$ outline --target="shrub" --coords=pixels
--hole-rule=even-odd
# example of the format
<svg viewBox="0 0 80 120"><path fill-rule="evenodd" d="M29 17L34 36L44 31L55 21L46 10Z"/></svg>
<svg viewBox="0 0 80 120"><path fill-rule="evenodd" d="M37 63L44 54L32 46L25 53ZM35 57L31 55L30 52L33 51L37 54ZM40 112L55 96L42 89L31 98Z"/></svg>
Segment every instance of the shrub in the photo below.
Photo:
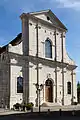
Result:
<svg viewBox="0 0 80 120"><path fill-rule="evenodd" d="M32 105L33 108L34 104L32 102L28 103Z"/></svg>
<svg viewBox="0 0 80 120"><path fill-rule="evenodd" d="M17 103L13 105L13 108L17 109L22 108L22 105L19 103Z"/></svg>
<svg viewBox="0 0 80 120"><path fill-rule="evenodd" d="M28 103L23 105L23 111L25 108L25 106L27 110L31 110L33 108L34 104L31 102L32 103Z"/></svg>
<svg viewBox="0 0 80 120"><path fill-rule="evenodd" d="M73 102L72 105L77 105L78 103L77 102Z"/></svg>
<svg viewBox="0 0 80 120"><path fill-rule="evenodd" d="M25 110L26 107L27 110L31 110L33 108L34 104L32 102L30 103L26 103L28 104L24 103L23 105L19 103L14 104L13 107L13 108L17 110L22 109L20 110Z"/></svg>
<svg viewBox="0 0 80 120"><path fill-rule="evenodd" d="M72 103L75 105L77 105L77 102Z"/></svg>

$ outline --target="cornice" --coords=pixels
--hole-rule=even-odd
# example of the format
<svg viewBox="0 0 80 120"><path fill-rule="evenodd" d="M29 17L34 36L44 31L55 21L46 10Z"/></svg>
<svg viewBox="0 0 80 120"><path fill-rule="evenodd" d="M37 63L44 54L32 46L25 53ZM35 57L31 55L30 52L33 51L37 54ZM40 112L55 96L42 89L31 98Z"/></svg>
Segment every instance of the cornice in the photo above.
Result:
<svg viewBox="0 0 80 120"><path fill-rule="evenodd" d="M32 55L26 56L14 53L9 52L8 55L10 60L12 58L17 58L22 60L25 61L32 62L30 61L35 62L36 65L36 62L43 64L49 64L51 67L56 66L61 68L64 67L62 68L67 68L69 70L73 70L77 68L77 66L75 65L71 65L67 63L62 62L64 63L57 61L51 60L39 57L38 58L35 56L30 56Z"/></svg>
<svg viewBox="0 0 80 120"><path fill-rule="evenodd" d="M53 27L56 29L58 29L62 31L62 32L66 32L67 30L55 25L50 23L46 21L36 17L34 15L27 13L29 14L24 13L20 16L21 20L24 19L28 19L28 18L32 20L34 20L38 23L41 23L48 26Z"/></svg>

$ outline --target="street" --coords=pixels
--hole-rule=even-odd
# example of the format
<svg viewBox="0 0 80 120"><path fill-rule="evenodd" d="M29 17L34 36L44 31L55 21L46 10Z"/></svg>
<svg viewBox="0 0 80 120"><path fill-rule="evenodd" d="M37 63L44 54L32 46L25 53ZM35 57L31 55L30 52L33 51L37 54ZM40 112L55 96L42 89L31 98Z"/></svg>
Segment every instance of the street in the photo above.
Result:
<svg viewBox="0 0 80 120"><path fill-rule="evenodd" d="M2 115L0 116L0 120L34 120L32 119L37 120L47 120L45 119L50 120L54 120L52 119L56 120L54 119L59 120L61 119L62 120L66 119L65 120L69 119L67 120L71 119L69 120L73 119L71 120L80 120L80 113L79 115L80 111L76 112L76 115L75 113L73 117L72 112L73 111L67 111L61 113L61 115L59 111L55 111L57 112L46 113L48 112L37 113L39 112L31 113L18 113L14 114L10 115L12 114L6 115Z"/></svg>

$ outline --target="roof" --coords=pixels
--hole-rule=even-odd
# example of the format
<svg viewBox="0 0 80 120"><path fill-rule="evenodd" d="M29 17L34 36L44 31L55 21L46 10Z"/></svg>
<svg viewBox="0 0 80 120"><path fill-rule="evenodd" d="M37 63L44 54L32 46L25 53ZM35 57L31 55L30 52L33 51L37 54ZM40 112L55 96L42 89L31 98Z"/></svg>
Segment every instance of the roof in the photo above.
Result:
<svg viewBox="0 0 80 120"><path fill-rule="evenodd" d="M48 10L44 10L33 12L29 12L29 14L35 15L39 14L46 13L50 11L50 9L46 9Z"/></svg>
<svg viewBox="0 0 80 120"><path fill-rule="evenodd" d="M22 33L19 33L16 38L11 41L6 45L2 47L0 47L0 54L5 51L6 51L7 46L10 44L13 46L20 42L21 41Z"/></svg>
<svg viewBox="0 0 80 120"><path fill-rule="evenodd" d="M62 27L67 30L66 26L59 20L53 12L49 9L47 10L45 10L33 12L28 13L28 14L35 15L40 14L47 13L51 15L51 17L54 17L55 21L57 21L60 25Z"/></svg>

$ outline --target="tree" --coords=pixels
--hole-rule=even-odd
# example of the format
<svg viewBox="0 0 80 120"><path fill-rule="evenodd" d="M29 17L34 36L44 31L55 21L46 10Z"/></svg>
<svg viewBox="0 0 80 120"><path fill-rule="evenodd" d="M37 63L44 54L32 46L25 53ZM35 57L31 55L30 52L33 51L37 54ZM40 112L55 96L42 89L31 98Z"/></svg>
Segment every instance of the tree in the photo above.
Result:
<svg viewBox="0 0 80 120"><path fill-rule="evenodd" d="M79 80L77 84L77 89L80 89L80 85Z"/></svg>
<svg viewBox="0 0 80 120"><path fill-rule="evenodd" d="M78 80L77 87L77 93L78 103L80 103L80 84Z"/></svg>

